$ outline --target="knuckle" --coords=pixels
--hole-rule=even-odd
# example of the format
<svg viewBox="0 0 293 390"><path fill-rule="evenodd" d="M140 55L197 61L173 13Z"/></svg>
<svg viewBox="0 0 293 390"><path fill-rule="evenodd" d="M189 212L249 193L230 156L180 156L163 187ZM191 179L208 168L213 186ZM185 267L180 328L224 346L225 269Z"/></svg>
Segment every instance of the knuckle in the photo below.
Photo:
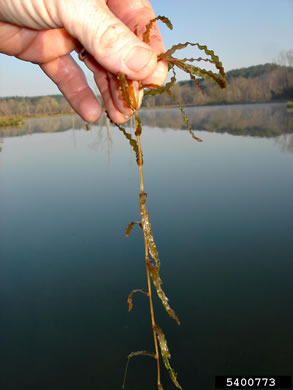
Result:
<svg viewBox="0 0 293 390"><path fill-rule="evenodd" d="M117 45L117 41L123 39L124 36L125 38L125 32L124 30L119 23L113 22L115 23L108 24L101 32L101 30L97 33L98 38L96 41L96 45L98 45L98 49L99 51L104 50L112 50Z"/></svg>

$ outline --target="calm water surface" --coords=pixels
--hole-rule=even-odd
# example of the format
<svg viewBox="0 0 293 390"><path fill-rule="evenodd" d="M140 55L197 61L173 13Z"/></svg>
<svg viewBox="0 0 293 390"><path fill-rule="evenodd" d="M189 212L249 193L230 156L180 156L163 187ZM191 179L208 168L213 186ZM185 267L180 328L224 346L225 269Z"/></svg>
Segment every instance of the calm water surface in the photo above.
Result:
<svg viewBox="0 0 293 390"><path fill-rule="evenodd" d="M184 390L214 390L214 375L293 375L293 282L293 130L292 113L286 112L285 104L203 108L186 110L204 143L198 144L181 127L180 117L174 110L145 112L143 138L145 185L148 196L148 207L161 260L161 273L165 291L182 322L181 328L171 320L156 300L155 306L157 322L165 332L172 356L172 363ZM142 232L135 228L128 239L124 236L125 228L130 221L139 219L139 178L134 154L124 136L115 128L108 130L102 121L87 131L83 122L75 116L28 120L22 129L1 130L0 179L0 388L4 390L120 390L127 356L132 350L153 350L148 305L145 295L135 295L133 312L127 313L127 295L133 288L146 288ZM139 357L130 362L126 388L130 390L155 390L155 363L147 357ZM174 388L162 367L164 390Z"/></svg>

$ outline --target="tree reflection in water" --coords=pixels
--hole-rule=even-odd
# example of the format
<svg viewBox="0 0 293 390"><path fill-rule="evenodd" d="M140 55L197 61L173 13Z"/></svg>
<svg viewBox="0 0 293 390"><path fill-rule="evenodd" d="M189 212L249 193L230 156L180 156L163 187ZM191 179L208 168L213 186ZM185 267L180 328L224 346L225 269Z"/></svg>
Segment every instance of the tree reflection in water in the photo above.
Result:
<svg viewBox="0 0 293 390"><path fill-rule="evenodd" d="M191 107L186 108L186 113L194 130L221 133L228 133L233 135L237 135L259 137L278 137L275 142L280 145L283 151L293 152L293 142L291 134L293 133L293 112L288 111L285 103L275 103L271 104L257 104ZM98 136L93 142L91 147L95 149L102 149L106 146L110 156L112 142L110 126L104 114L95 126L87 125L78 115L63 115L65 116L46 117L26 119L24 126L20 127L1 128L0 133L0 137L20 136L28 134L48 132L59 132L66 131L70 129L79 130L90 130L98 126ZM154 127L162 129L180 129L184 130L184 124L178 110L174 108L168 109L154 109L141 111L141 116L145 126ZM132 127L133 123L129 121L127 126Z"/></svg>
<svg viewBox="0 0 293 390"><path fill-rule="evenodd" d="M243 135L263 137L273 137L293 132L293 113L288 111L285 103L275 104L258 104L236 105L194 107L186 108L186 112L192 124L193 129L221 133L228 133L234 135ZM147 111L143 112L142 117L145 124L152 127L169 128L175 128L180 129L184 128L178 112L174 109L168 109L168 115L164 115L165 110Z"/></svg>
<svg viewBox="0 0 293 390"><path fill-rule="evenodd" d="M286 152L293 153L293 133L291 134L284 134L276 138L276 144L280 146L280 150L283 152Z"/></svg>

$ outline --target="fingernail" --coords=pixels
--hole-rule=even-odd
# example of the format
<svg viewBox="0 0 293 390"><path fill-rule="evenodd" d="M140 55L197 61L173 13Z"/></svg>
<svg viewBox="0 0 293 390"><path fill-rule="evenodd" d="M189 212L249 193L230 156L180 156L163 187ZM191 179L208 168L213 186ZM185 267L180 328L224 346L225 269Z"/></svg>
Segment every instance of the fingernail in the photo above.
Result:
<svg viewBox="0 0 293 390"><path fill-rule="evenodd" d="M138 72L147 66L153 56L155 56L154 52L152 50L139 46L135 46L130 52L127 56L125 61L126 65L129 69L133 71Z"/></svg>

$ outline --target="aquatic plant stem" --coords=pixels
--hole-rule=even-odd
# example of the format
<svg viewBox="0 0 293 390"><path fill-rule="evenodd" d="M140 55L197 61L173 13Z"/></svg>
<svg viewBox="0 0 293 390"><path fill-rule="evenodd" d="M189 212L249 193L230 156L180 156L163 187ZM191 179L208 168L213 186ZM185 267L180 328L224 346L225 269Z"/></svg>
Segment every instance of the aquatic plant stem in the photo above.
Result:
<svg viewBox="0 0 293 390"><path fill-rule="evenodd" d="M162 330L155 322L150 278L151 279L158 296L169 316L175 320L179 326L180 322L176 314L169 304L166 296L162 288L162 281L159 274L160 268L160 261L159 256L154 239L148 212L145 203L146 203L147 195L144 190L143 169L143 158L140 137L142 130L141 120L138 114L139 107L136 90L133 81L129 80L125 74L118 72L117 75L121 97L128 109L130 109L135 116L135 132L136 140L120 125L117 126L127 139L136 154L136 160L139 168L140 186L140 191L139 195L141 222L133 221L127 227L125 235L128 237L133 226L137 224L142 228L144 236L145 252L145 261L148 289L146 293L149 298L150 311L154 342L155 352L142 351L132 352L128 357L126 369L123 384L124 389L129 359L135 356L143 355L150 356L156 359L157 363L157 382L158 390L163 390L160 380L160 366L159 347L163 363L168 371L171 379L175 386L180 390L183 390L177 380L176 374L170 364L169 360L171 357L167 344L166 338ZM225 73L221 62L216 54L204 45L197 43L187 42L174 45L166 52L162 53L158 56L158 60L165 60L168 64L168 69L173 71L170 81L163 86L152 84L143 85L142 81L139 84L139 90L146 88L145 95L153 96L161 94L165 92L169 95L180 109L185 125L194 139L200 142L201 140L193 134L192 126L187 117L184 111L171 91L176 81L176 77L175 66L189 74L190 78L199 89L203 92L201 85L197 78L209 79L214 81L223 89L226 85ZM195 46L204 52L209 58L190 58L178 59L172 56L178 50L186 48L188 46ZM151 30L154 23L159 20L166 24L172 30L172 25L168 18L163 16L159 16L149 21L145 27L145 31L142 35L142 39L146 44L150 44L151 38ZM204 61L215 65L218 71L218 73L195 66L190 63ZM134 292L142 291L144 290L133 290L128 297L128 307L130 312L132 306L132 296ZM137 35L137 29L133 32Z"/></svg>
<svg viewBox="0 0 293 390"><path fill-rule="evenodd" d="M140 186L140 193L143 194L144 194L144 187L143 172L143 168L142 151L141 146L140 135L137 135L136 137L138 148L138 159L137 163L139 168Z"/></svg>
<svg viewBox="0 0 293 390"><path fill-rule="evenodd" d="M157 364L157 380L158 390L162 390L162 386L160 380L160 361L158 345L157 337L156 332L156 326L153 307L152 294L151 287L150 274L148 266L149 259L148 252L148 247L146 238L144 233L145 256L146 273L148 290L147 294L149 298L150 311L153 334L155 351L155 357ZM142 201L142 197L145 195L144 191L143 168L142 151L141 147L140 134L136 133L136 137L138 148L138 159L137 163L139 168L140 186L140 202Z"/></svg>
<svg viewBox="0 0 293 390"><path fill-rule="evenodd" d="M160 382L160 362L158 346L157 338L156 333L156 326L155 322L153 305L152 298L151 285L150 278L150 274L148 266L148 260L149 262L148 254L148 250L146 240L145 241L145 255L146 271L147 277L148 293L150 308L150 312L152 325L154 342L155 352L155 358L157 362L157 380L158 390L159 390L163 387L162 386Z"/></svg>

